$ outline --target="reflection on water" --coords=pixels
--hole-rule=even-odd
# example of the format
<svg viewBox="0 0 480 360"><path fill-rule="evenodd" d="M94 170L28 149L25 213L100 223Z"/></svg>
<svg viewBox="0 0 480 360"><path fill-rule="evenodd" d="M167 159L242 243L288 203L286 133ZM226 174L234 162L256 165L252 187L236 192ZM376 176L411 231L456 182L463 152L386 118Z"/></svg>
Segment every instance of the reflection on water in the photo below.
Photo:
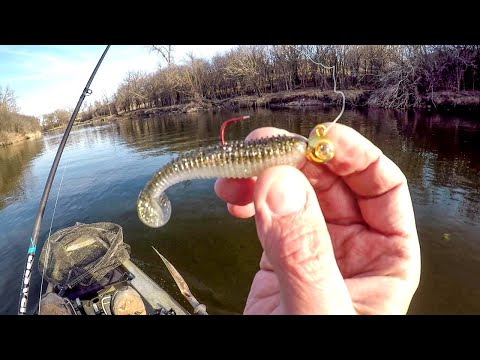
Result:
<svg viewBox="0 0 480 360"><path fill-rule="evenodd" d="M42 150L44 146L43 142L39 141L23 141L6 147L0 148L0 210L19 197L25 197L28 191L29 179L33 176L29 167L30 163Z"/></svg>
<svg viewBox="0 0 480 360"><path fill-rule="evenodd" d="M62 182L52 231L81 222L113 221L124 228L125 241L131 245L133 261L189 308L162 263L151 249L152 244L174 264L185 278L195 296L204 303L211 314L241 313L261 255L253 219L241 220L232 218L213 190L214 180L194 180L179 184L167 190L172 206L172 218L166 226L158 229L147 228L137 218L135 206L138 193L156 170L181 152L218 142L220 125L224 120L241 115L252 115L251 119L229 125L225 139L240 139L259 126L276 126L306 136L317 123L334 119L338 109L306 108L300 110L259 110L245 113L217 112L171 115L141 120L123 120L116 123L94 127L86 126L72 131L61 161L46 210L39 243L39 249L48 234L56 195ZM422 252L422 274L420 286L410 308L410 313L480 313L480 245L478 241L480 201L480 123L466 118L416 113L410 114L371 109L358 111L346 111L340 122L353 127L373 142L403 170L408 179L413 201ZM62 134L58 131L17 148L9 147L0 150L0 273L0 313L16 313L21 278L29 239L42 191ZM34 272L29 305L31 312L38 301L40 275Z"/></svg>

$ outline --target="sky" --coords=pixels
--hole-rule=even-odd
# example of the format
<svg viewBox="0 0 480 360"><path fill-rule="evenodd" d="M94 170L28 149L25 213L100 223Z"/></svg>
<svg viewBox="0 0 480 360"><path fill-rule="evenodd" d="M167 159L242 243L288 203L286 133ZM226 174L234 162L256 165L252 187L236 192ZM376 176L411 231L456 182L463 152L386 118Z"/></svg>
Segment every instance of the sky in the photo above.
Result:
<svg viewBox="0 0 480 360"><path fill-rule="evenodd" d="M0 45L0 86L4 89L7 85L14 91L17 104L21 114L32 115L40 118L44 114L50 113L58 109L74 109L91 74L107 45ZM92 103L100 98L114 94L127 73L131 71L139 71L152 72L165 64L159 54L149 51L149 46L143 45L112 45L108 51L90 87L92 95L86 97L84 103ZM187 54L191 52L194 56L208 59L217 54L221 54L237 46L233 45L175 45L174 50L174 61L177 65L182 63Z"/></svg>

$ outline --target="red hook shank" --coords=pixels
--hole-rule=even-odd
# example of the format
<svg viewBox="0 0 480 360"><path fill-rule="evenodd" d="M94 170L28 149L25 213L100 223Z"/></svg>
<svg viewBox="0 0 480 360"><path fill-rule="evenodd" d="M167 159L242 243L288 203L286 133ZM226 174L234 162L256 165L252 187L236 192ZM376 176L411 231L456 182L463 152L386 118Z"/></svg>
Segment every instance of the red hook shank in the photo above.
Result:
<svg viewBox="0 0 480 360"><path fill-rule="evenodd" d="M220 129L220 136L222 145L226 144L225 143L224 138L224 132L226 127L229 123L246 119L250 118L250 116L242 116L240 117L229 119L223 122Z"/></svg>

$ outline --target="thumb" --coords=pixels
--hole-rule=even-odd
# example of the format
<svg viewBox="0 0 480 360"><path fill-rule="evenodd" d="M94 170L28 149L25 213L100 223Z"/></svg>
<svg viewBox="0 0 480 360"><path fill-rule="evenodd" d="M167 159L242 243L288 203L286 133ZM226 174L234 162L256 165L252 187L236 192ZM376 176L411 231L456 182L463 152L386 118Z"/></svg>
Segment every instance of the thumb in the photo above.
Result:
<svg viewBox="0 0 480 360"><path fill-rule="evenodd" d="M350 314L355 313L348 290L336 262L329 233L314 190L302 172L291 166L277 166L266 170L258 177L255 187L254 198L257 232L265 253L279 282L280 292L280 307L286 314Z"/></svg>

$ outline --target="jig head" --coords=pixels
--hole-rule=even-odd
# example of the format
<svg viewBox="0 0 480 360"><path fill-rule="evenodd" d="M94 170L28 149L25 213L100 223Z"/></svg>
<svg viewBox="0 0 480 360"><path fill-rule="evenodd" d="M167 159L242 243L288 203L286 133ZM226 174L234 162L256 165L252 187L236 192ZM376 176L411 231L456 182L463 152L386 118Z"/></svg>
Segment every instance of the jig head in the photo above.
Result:
<svg viewBox="0 0 480 360"><path fill-rule="evenodd" d="M306 156L308 160L318 163L324 163L333 158L334 154L334 145L332 141L326 137L326 132L327 128L323 124L317 125L314 129L314 134L308 138L307 151Z"/></svg>

